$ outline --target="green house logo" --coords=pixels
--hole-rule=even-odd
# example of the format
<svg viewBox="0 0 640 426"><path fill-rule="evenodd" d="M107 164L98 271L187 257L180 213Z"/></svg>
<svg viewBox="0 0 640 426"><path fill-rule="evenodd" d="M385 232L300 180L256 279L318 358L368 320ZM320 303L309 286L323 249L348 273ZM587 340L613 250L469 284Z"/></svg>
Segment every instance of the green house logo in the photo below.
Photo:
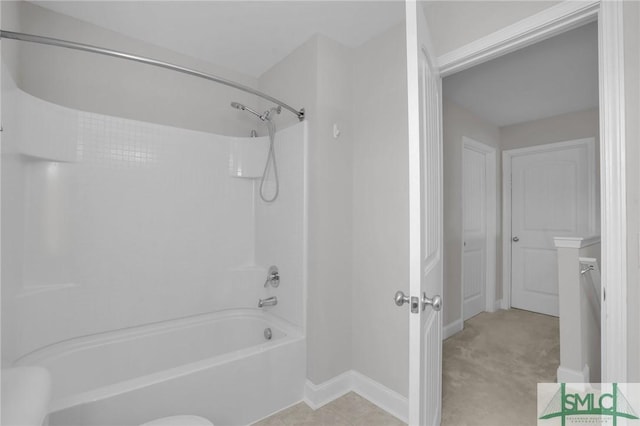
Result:
<svg viewBox="0 0 640 426"><path fill-rule="evenodd" d="M566 384L562 383L557 391L551 399L539 418L541 420L560 418L562 426L565 426L567 418L577 416L581 416L585 423L590 423L596 420L604 421L607 417L612 421L612 425L616 426L619 418L638 420L638 416L625 396L618 387L618 384L613 383L611 393L588 392L567 392Z"/></svg>

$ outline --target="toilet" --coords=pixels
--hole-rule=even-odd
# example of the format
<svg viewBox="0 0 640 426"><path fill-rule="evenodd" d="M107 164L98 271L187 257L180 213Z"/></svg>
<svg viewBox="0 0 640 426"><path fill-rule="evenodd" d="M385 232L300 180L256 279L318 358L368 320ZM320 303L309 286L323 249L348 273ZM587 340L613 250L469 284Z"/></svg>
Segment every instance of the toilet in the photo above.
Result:
<svg viewBox="0 0 640 426"><path fill-rule="evenodd" d="M7 425L41 426L45 423L47 417L49 404L51 397L51 378L49 372L41 367L19 367L2 370L2 392L0 424ZM139 426L215 426L211 422L202 417L190 415L178 415L153 420Z"/></svg>
<svg viewBox="0 0 640 426"><path fill-rule="evenodd" d="M139 426L214 426L211 422L206 419L202 417L190 415L180 415L174 416L166 417L147 422Z"/></svg>

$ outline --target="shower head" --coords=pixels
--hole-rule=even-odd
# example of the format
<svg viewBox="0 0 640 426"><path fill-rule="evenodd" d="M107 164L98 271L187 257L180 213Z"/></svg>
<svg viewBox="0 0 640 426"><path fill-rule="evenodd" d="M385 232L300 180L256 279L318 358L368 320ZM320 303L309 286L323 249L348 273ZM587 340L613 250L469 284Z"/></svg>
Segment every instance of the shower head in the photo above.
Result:
<svg viewBox="0 0 640 426"><path fill-rule="evenodd" d="M268 118L254 110L244 105L237 102L231 102L232 107L243 111L247 111L255 115L259 118L264 121Z"/></svg>
<svg viewBox="0 0 640 426"><path fill-rule="evenodd" d="M269 110L265 111L265 113L261 114L254 110L244 105L237 102L231 102L231 106L236 109L249 112L255 115L263 121L270 121L272 112L274 111L279 114L281 111L281 107L279 106L272 108Z"/></svg>
<svg viewBox="0 0 640 426"><path fill-rule="evenodd" d="M246 108L245 106L237 102L231 102L231 106L234 108L241 110L245 110Z"/></svg>

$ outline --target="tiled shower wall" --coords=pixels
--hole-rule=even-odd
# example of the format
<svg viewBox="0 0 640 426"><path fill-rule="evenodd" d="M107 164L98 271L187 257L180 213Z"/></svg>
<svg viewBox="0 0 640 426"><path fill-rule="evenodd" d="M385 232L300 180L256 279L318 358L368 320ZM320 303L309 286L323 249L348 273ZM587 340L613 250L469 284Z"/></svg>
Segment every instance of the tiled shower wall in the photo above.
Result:
<svg viewBox="0 0 640 426"><path fill-rule="evenodd" d="M37 348L74 337L223 309L256 306L258 298L267 295L262 285L268 264L281 261L282 286L274 291L283 302L272 311L301 326L303 289L301 256L291 261L288 254L302 253L303 175L303 125L295 126L278 134L278 158L282 176L281 198L269 207L257 199L256 179L232 177L233 154L265 156L266 138L254 139L256 150L234 149L247 143L246 139L210 134L73 110L40 100L13 87L3 91L3 126L2 187L3 197L2 285L3 365ZM263 243L262 233L256 233L256 222L274 233L270 242ZM267 212L278 211L277 217Z"/></svg>

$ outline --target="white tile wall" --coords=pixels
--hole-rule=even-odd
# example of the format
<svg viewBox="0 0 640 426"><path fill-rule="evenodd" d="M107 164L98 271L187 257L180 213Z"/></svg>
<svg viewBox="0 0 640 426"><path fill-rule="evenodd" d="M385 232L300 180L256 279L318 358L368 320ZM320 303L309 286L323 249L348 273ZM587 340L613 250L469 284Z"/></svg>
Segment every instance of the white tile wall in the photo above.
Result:
<svg viewBox="0 0 640 426"><path fill-rule="evenodd" d="M23 234L8 234L14 241L3 240L3 250L22 250L22 275L3 276L2 285L14 289L10 301L12 317L3 319L3 330L16 337L9 349L16 357L42 346L68 338L231 307L255 307L264 290L262 274L237 274L238 269L265 270L272 263L282 265L283 282L277 293L281 301L275 312L301 325L302 319L302 223L304 130L301 124L278 134L278 159L282 177L281 197L269 208L256 203L256 180L229 177L230 153L239 139L67 109L16 90L14 121L5 119L3 125L20 131L9 132L22 155L17 156L22 167L8 168L9 179L25 182L23 205L3 205L3 217L24 217ZM5 220L2 226L13 226Z"/></svg>

